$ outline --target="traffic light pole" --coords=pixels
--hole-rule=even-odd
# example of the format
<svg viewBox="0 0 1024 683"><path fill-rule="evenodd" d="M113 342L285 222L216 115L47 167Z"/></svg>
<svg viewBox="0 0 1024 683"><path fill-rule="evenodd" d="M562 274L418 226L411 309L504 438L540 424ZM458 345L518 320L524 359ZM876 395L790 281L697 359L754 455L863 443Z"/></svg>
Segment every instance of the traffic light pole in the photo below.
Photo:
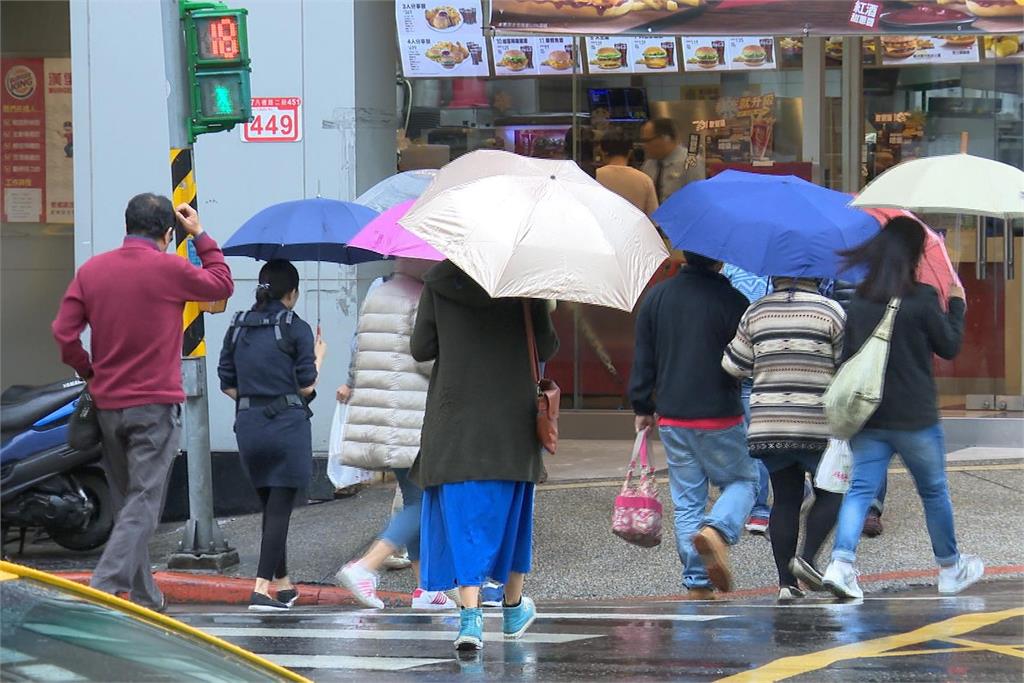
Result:
<svg viewBox="0 0 1024 683"><path fill-rule="evenodd" d="M214 516L206 368L206 351L202 315L196 303L187 303L183 318L184 334L182 369L186 401L184 409L184 424L187 437L187 453L189 516L179 548L168 560L169 569L222 569L239 563L238 551L229 547ZM178 0L161 0L162 22L165 59L165 74L169 87L167 100L174 205L184 202L198 207L191 147L189 90L187 76L187 62ZM176 245L179 256L189 259L189 237L176 229Z"/></svg>

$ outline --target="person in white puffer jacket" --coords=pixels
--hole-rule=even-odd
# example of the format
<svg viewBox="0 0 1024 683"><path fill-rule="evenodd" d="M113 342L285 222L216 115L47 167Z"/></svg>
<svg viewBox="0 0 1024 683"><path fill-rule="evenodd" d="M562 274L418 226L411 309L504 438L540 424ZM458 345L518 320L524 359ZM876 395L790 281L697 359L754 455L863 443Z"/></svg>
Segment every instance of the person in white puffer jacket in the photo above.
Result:
<svg viewBox="0 0 1024 683"><path fill-rule="evenodd" d="M434 263L413 259L398 259L394 276L368 294L361 311L357 329L354 381L348 399L348 416L343 438L342 461L345 465L372 470L393 470L404 500L403 510L393 517L378 539L363 557L345 565L337 574L337 580L367 607L382 609L384 604L377 595L379 571L389 557L403 546L407 548L419 587L419 545L422 490L408 478L408 472L419 451L421 432L432 363L418 363L411 355L410 342L423 285L421 277ZM456 609L456 603L443 592L424 591L417 587L412 596L412 607L423 609Z"/></svg>

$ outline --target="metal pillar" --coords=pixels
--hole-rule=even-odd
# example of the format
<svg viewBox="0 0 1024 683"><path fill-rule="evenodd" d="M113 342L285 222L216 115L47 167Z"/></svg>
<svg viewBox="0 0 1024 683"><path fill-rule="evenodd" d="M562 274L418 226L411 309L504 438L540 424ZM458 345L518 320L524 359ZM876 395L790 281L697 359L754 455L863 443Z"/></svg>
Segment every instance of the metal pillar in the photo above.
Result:
<svg viewBox="0 0 1024 683"><path fill-rule="evenodd" d="M842 82L841 86L842 126L842 191L850 193L859 192L861 175L861 150L864 143L863 132L863 86L862 41L856 37L843 38Z"/></svg>
<svg viewBox="0 0 1024 683"><path fill-rule="evenodd" d="M824 42L820 39L809 39L804 41L803 62L803 85L802 98L803 106L802 161L812 163L812 180L815 184L824 185L824 165L828 139L825 123L826 118L825 75L825 59Z"/></svg>
<svg viewBox="0 0 1024 683"><path fill-rule="evenodd" d="M188 303L184 312L183 322L184 336L182 368L185 395L184 428L186 433L190 516L177 552L168 559L168 567L176 569L221 569L239 563L238 552L228 546L214 518L206 369L206 350L202 312L197 303ZM197 197L190 139L188 129L189 111L185 50L178 0L161 0L162 23L165 59L165 75L169 85L168 104L173 200L177 204L185 202L197 207ZM190 240L180 231L176 230L177 253L184 258L190 258Z"/></svg>

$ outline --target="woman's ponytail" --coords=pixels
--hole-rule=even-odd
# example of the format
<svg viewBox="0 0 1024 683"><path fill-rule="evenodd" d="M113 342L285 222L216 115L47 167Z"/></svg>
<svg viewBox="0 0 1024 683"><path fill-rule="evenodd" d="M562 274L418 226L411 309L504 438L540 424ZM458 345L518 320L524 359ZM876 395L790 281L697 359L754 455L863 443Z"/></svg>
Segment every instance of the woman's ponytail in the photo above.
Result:
<svg viewBox="0 0 1024 683"><path fill-rule="evenodd" d="M299 285L299 275L295 266L286 260L276 259L267 262L260 270L256 292L254 309L258 310L263 308L272 301L279 301L293 291L297 290Z"/></svg>

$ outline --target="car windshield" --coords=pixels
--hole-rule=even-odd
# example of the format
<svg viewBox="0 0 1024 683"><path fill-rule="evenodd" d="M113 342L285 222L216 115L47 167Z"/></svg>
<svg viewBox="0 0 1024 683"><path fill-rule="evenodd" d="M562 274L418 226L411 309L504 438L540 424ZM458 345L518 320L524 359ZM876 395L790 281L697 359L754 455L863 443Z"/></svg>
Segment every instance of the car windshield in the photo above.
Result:
<svg viewBox="0 0 1024 683"><path fill-rule="evenodd" d="M281 679L233 654L185 634L85 600L37 582L21 579L0 581L0 677L5 681L200 681L204 682L277 681Z"/></svg>

